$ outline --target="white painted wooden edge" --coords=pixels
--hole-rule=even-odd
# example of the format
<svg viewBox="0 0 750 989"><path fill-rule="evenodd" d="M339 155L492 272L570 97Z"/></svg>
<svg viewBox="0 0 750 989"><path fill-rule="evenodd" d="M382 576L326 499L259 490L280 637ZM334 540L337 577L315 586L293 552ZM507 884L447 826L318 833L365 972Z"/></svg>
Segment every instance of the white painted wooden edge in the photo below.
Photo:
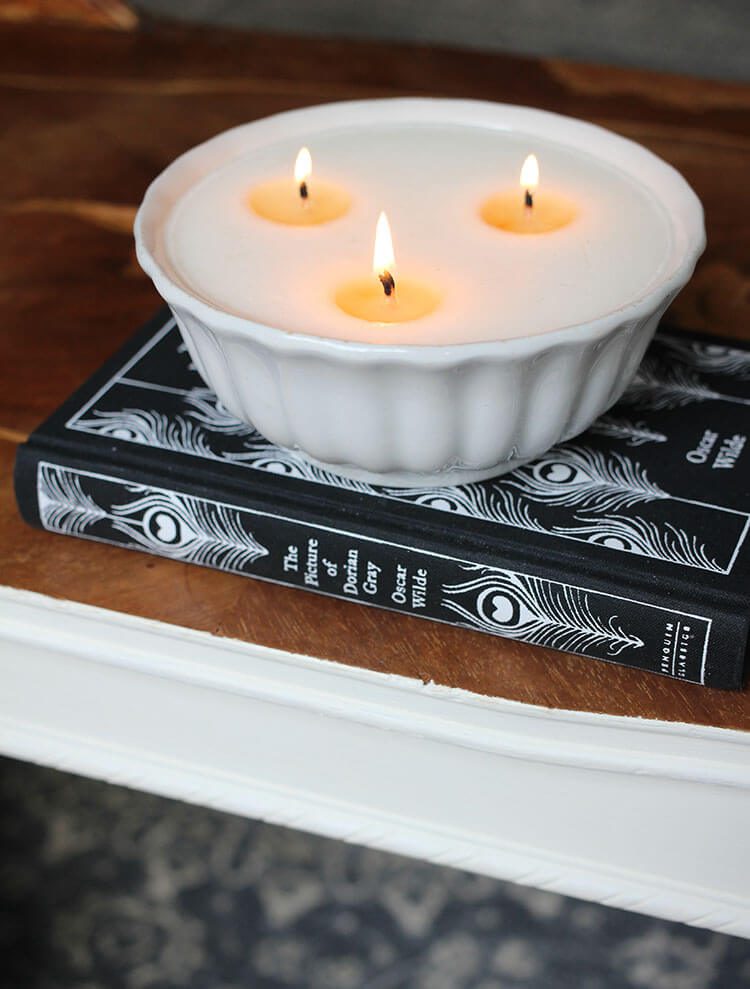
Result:
<svg viewBox="0 0 750 989"><path fill-rule="evenodd" d="M275 650L12 589L0 587L0 748L5 754L234 812L659 916L750 937L750 873L743 859L750 819L750 737L743 732L540 708Z"/></svg>

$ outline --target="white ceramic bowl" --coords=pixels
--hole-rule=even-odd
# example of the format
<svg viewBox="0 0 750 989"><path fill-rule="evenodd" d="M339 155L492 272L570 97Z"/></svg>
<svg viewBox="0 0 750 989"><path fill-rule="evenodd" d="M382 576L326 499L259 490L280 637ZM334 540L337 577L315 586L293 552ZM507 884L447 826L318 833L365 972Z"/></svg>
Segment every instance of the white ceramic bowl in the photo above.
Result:
<svg viewBox="0 0 750 989"><path fill-rule="evenodd" d="M135 221L135 235L138 260L172 310L197 368L228 410L280 446L300 451L311 461L348 476L386 485L439 485L464 483L503 473L583 430L617 400L632 378L665 309L688 280L706 243L700 202L679 173L643 147L593 125L538 110L477 101L398 99L334 104L282 114L224 132L178 158L149 187ZM672 223L672 249L659 282L640 298L596 320L530 337L444 346L374 345L290 333L222 311L200 298L172 267L164 242L165 225L178 199L201 177L262 141L279 139L298 132L302 122L312 128L361 122L363 114L387 123L440 121L492 127L504 132L541 132L549 139L575 145L634 176L658 197Z"/></svg>

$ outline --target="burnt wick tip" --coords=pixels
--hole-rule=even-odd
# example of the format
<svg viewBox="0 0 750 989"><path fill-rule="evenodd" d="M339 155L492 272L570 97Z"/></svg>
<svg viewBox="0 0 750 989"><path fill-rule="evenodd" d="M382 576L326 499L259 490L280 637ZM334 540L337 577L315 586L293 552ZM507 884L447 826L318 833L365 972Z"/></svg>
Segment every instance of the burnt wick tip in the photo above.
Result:
<svg viewBox="0 0 750 989"><path fill-rule="evenodd" d="M533 207L533 198L532 193L528 190L526 190L524 200L525 205L528 209Z"/></svg>
<svg viewBox="0 0 750 989"><path fill-rule="evenodd" d="M385 295L389 297L395 294L395 281L390 272L386 271L379 275L379 279L383 287Z"/></svg>
<svg viewBox="0 0 750 989"><path fill-rule="evenodd" d="M308 197L308 187L306 182L302 181L299 187L299 191L300 197L305 201Z"/></svg>

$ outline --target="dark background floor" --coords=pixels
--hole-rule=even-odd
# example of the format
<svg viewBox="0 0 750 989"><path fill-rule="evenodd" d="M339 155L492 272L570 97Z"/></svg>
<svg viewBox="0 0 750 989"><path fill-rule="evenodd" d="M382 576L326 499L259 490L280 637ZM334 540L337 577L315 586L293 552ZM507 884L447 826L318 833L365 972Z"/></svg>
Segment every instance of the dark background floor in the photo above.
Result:
<svg viewBox="0 0 750 989"><path fill-rule="evenodd" d="M559 56L605 63L636 66L722 79L750 79L750 3L746 0L134 0L135 6L154 15L275 31L344 37L418 41L545 56Z"/></svg>
<svg viewBox="0 0 750 989"><path fill-rule="evenodd" d="M15 989L346 989L737 989L750 986L750 942L652 919L259 823L8 760L0 760L0 988Z"/></svg>

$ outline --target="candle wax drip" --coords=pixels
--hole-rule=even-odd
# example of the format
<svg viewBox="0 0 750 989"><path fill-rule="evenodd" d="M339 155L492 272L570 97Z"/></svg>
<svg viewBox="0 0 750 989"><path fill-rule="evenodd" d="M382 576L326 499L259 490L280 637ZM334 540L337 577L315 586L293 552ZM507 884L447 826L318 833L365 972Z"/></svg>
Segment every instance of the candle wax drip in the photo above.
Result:
<svg viewBox="0 0 750 989"><path fill-rule="evenodd" d="M329 222L342 216L348 212L351 202L349 194L340 187L322 180L317 180L311 185L304 181L298 185L288 179L277 179L260 184L253 188L247 196L247 203L254 213L267 220L280 224L292 226L313 226Z"/></svg>
<svg viewBox="0 0 750 989"><path fill-rule="evenodd" d="M392 324L412 321L428 315L440 305L440 297L432 288L420 282L399 278L397 294L393 278L387 272L377 278L372 276L351 281L340 287L335 294L335 302L341 310L351 316L373 323L388 323Z"/></svg>
<svg viewBox="0 0 750 989"><path fill-rule="evenodd" d="M553 232L569 225L577 216L578 210L572 202L551 191L533 195L527 190L524 196L520 196L517 188L490 197L480 207L480 216L488 225L507 232L517 234L541 234Z"/></svg>

